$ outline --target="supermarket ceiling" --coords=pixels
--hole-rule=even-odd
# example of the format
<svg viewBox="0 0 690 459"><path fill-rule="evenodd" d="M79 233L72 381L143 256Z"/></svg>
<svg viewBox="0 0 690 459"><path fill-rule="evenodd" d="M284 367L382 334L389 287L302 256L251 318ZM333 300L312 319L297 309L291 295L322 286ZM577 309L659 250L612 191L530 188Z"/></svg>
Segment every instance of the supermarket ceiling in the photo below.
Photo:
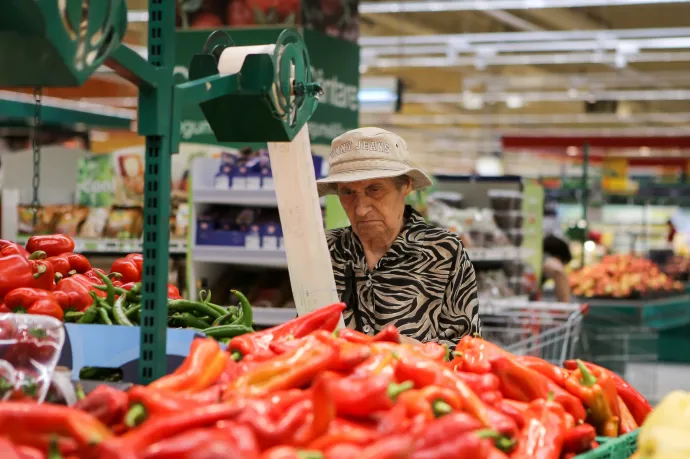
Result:
<svg viewBox="0 0 690 459"><path fill-rule="evenodd" d="M361 124L388 127L403 134L420 163L447 165L458 170L472 163L471 158L500 149L500 135L537 136L603 136L688 135L690 125L690 0L367 0L360 3L361 70L364 77L385 75L402 79L406 90L400 114L362 113ZM83 96L96 103L96 97L136 97L132 87L124 89L115 84L104 94L102 83L87 85ZM626 148L626 156L690 156L684 148L658 150L653 147ZM147 22L131 23L126 41L134 45L145 45ZM147 0L127 0L130 11L146 10Z"/></svg>

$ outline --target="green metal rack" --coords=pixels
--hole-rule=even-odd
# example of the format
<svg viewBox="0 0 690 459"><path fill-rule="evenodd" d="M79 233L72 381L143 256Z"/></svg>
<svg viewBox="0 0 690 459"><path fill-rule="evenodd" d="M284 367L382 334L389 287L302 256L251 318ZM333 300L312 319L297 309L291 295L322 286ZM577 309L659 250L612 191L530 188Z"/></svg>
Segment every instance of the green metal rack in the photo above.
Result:
<svg viewBox="0 0 690 459"><path fill-rule="evenodd" d="M273 54L248 54L238 74L221 75L217 69L221 53L234 44L225 32L212 32L203 51L193 59L190 69L191 82L174 85L173 74L175 50L175 1L149 0L148 61L121 42L126 29L126 7L124 1L90 2L85 9L81 0L58 2L51 0L9 0L3 3L3 17L0 22L0 86L80 86L101 65L106 65L139 87L138 132L146 137L143 247L144 261L139 372L141 383L147 383L165 374L167 317L167 267L169 255L169 228L171 155L178 151L180 110L184 104L200 104L216 136L224 141L246 142L258 139L270 142L290 141L314 112L320 87L312 82L308 55L301 37L293 31L286 31L279 37ZM244 107L242 117L232 111L234 107ZM52 114L66 116L66 110Z"/></svg>

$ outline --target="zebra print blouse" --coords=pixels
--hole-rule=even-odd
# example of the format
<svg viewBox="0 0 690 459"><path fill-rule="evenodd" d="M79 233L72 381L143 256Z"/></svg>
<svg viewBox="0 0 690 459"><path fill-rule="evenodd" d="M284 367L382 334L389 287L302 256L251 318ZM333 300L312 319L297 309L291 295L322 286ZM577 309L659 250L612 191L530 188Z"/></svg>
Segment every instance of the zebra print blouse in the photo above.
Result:
<svg viewBox="0 0 690 459"><path fill-rule="evenodd" d="M474 269L459 238L452 233L426 223L421 215L408 206L405 211L405 226L391 247L373 270L367 271L365 255L361 243L350 227L328 231L327 236L338 294L348 306L344 313L344 319L347 326L371 335L390 324L396 325L402 334L423 341L436 341L453 347L462 336L471 333L480 333L476 280Z"/></svg>

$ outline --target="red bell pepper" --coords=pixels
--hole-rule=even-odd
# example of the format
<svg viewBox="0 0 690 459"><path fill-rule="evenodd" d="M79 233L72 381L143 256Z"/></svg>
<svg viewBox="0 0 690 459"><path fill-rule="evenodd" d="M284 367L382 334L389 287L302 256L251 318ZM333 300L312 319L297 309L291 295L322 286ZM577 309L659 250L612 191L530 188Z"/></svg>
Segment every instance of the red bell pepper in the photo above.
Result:
<svg viewBox="0 0 690 459"><path fill-rule="evenodd" d="M430 385L437 385L457 391L463 404L464 410L476 417L485 427L490 427L490 422L487 408L481 401L477 395L456 375L454 371L448 368L442 363L429 360L419 356L413 352L406 352L401 348L402 356L396 368L396 376L403 381L412 380L416 387L424 387Z"/></svg>
<svg viewBox="0 0 690 459"><path fill-rule="evenodd" d="M440 362L445 362L446 358L449 353L448 347L439 344L435 342L426 342L419 346L415 347L415 350L423 355L428 358Z"/></svg>
<svg viewBox="0 0 690 459"><path fill-rule="evenodd" d="M632 414L621 397L617 396L618 400L620 413L620 434L623 435L631 432L635 430L639 427Z"/></svg>
<svg viewBox="0 0 690 459"><path fill-rule="evenodd" d="M222 350L216 340L209 338L197 338L193 340L189 355L176 371L157 380L149 385L150 389L161 391L190 392L199 392L216 383L225 370L227 361L231 357Z"/></svg>
<svg viewBox="0 0 690 459"><path fill-rule="evenodd" d="M547 377L557 384L560 387L565 387L565 381L569 375L569 371L563 368L557 366L537 357L529 356L519 356L515 359L527 367L536 371Z"/></svg>
<svg viewBox="0 0 690 459"><path fill-rule="evenodd" d="M143 254L128 254L126 257L115 260L111 267L110 273L119 273L122 277L121 281L124 283L131 282L139 282L142 280L143 264Z"/></svg>
<svg viewBox="0 0 690 459"><path fill-rule="evenodd" d="M413 439L406 435L394 435L387 437L381 438L374 443L364 448L358 456L358 458L365 459L410 459L414 448L414 443Z"/></svg>
<svg viewBox="0 0 690 459"><path fill-rule="evenodd" d="M392 396L396 386L392 372L373 372L367 375L352 375L336 378L331 383L331 391L333 395L338 415L360 417L365 417L376 411L390 409L393 404Z"/></svg>
<svg viewBox="0 0 690 459"><path fill-rule="evenodd" d="M415 389L402 392L398 397L397 402L406 407L408 417L423 416L427 421L431 421L437 418L462 409L462 403L458 394L448 388L436 386L427 386L421 389Z"/></svg>
<svg viewBox="0 0 690 459"><path fill-rule="evenodd" d="M85 310L92 305L93 299L90 294L91 291L97 296L103 298L107 296L106 292L100 291L93 288L93 281L86 276L81 274L77 274L63 279L57 284L54 294L57 301L64 310L73 310L81 312Z"/></svg>
<svg viewBox="0 0 690 459"><path fill-rule="evenodd" d="M509 416L492 406L487 406L490 423L493 429L500 434L510 438L514 437L518 432L518 426L516 421Z"/></svg>
<svg viewBox="0 0 690 459"><path fill-rule="evenodd" d="M0 271L0 299L4 298L8 293L17 288L24 287L52 290L54 286L54 272L52 266L43 260L27 259L20 255L11 255L6 257L0 258L0 265L2 268Z"/></svg>
<svg viewBox="0 0 690 459"><path fill-rule="evenodd" d="M451 459L461 457L481 459L487 459L494 447L490 438L494 436L493 432L472 429L463 431L466 427L466 420L458 417L461 413L457 413L439 419L430 425L428 430L415 442L414 451L411 456L412 459ZM449 435L440 436L439 428L433 424L445 423ZM459 428L450 423L458 419ZM428 435L428 431L432 431L432 435ZM455 431L462 432L455 435Z"/></svg>
<svg viewBox="0 0 690 459"><path fill-rule="evenodd" d="M13 313L27 313L30 307L34 305L37 301L46 299L53 300L54 298L51 292L46 290L33 288L21 287L11 291L11 292L6 295L5 300L5 304Z"/></svg>
<svg viewBox="0 0 690 459"><path fill-rule="evenodd" d="M46 435L70 438L74 440L81 446L86 448L97 444L112 437L110 430L94 417L78 410L65 406L45 404L39 409L21 402L3 402L0 406L0 431L11 440L23 438L28 431L34 436L38 437ZM21 440L16 443L23 443Z"/></svg>
<svg viewBox="0 0 690 459"><path fill-rule="evenodd" d="M75 244L71 237L63 234L54 234L52 235L39 235L30 237L27 242L26 246L26 250L31 253L38 251L44 251L48 257L56 256L65 253L74 251Z"/></svg>
<svg viewBox="0 0 690 459"><path fill-rule="evenodd" d="M501 391L505 397L515 400L526 402L547 398L549 393L553 393L556 401L562 405L578 422L585 419L586 413L582 402L576 397L565 391L545 376L523 365L512 358L498 357L492 361L493 372L498 376L501 382Z"/></svg>
<svg viewBox="0 0 690 459"><path fill-rule="evenodd" d="M4 437L0 437L0 457L8 459L22 459L14 444L8 439Z"/></svg>
<svg viewBox="0 0 690 459"><path fill-rule="evenodd" d="M167 295L169 299L181 299L182 297L180 294L179 289L175 286L171 284L168 284L167 289Z"/></svg>
<svg viewBox="0 0 690 459"><path fill-rule="evenodd" d="M592 422L598 430L601 435L609 437L617 437L619 433L620 415L620 410L615 382L608 376L607 372L596 369L589 370L582 361L577 360L578 369L573 371L566 381L566 388L573 394L579 397L589 409Z"/></svg>
<svg viewBox="0 0 690 459"><path fill-rule="evenodd" d="M143 451L141 455L141 459L167 459L186 458L190 459L199 458L204 458L206 459L232 457L244 458L245 457L236 446L234 442L228 436L225 430L214 428L197 428L160 441L150 446Z"/></svg>
<svg viewBox="0 0 690 459"><path fill-rule="evenodd" d="M482 394L488 392L498 391L500 387L500 379L495 375L490 373L484 374L479 374L455 370L455 374L469 387L477 394Z"/></svg>
<svg viewBox="0 0 690 459"><path fill-rule="evenodd" d="M101 269L97 268L93 268L91 269L86 271L83 275L90 280L92 284L101 285L103 285L103 282L101 278L98 273L100 273L104 275L106 275L105 271Z"/></svg>
<svg viewBox="0 0 690 459"><path fill-rule="evenodd" d="M337 349L313 337L313 339L306 341L304 345L293 351L276 357L270 360L261 363L248 372L242 375L229 385L224 395L224 399L228 400L240 395L262 396L275 390L283 390L300 387L310 382L316 375L329 368L329 365L337 358Z"/></svg>
<svg viewBox="0 0 690 459"><path fill-rule="evenodd" d="M374 342L387 342L400 343L400 335L396 326L388 325L376 335L372 336L350 329L345 328L337 331L337 336L340 338L354 343L363 344Z"/></svg>
<svg viewBox="0 0 690 459"><path fill-rule="evenodd" d="M69 252L47 258L46 261L52 264L56 273L60 273L63 277L69 274L83 274L92 269L90 263L87 258L82 255Z"/></svg>
<svg viewBox="0 0 690 459"><path fill-rule="evenodd" d="M361 445L365 445L371 443L381 436L374 427L364 424L340 418L336 418L330 424L327 433L316 439L306 447L310 450L326 451L335 446L344 444ZM329 457L328 452L325 456Z"/></svg>
<svg viewBox="0 0 690 459"><path fill-rule="evenodd" d="M271 342L289 338L301 338L317 330L334 331L340 319L341 314L345 307L345 303L338 303L330 306L323 307L303 316L294 319L272 328L257 332L234 337L228 345L229 352L242 354L242 356L255 355L257 359L268 359L275 355L269 348Z"/></svg>
<svg viewBox="0 0 690 459"><path fill-rule="evenodd" d="M216 428L219 430L234 443L244 459L256 459L260 454L260 448L255 434L251 428L233 421L221 421L216 424Z"/></svg>
<svg viewBox="0 0 690 459"><path fill-rule="evenodd" d="M11 241L5 240L0 239L0 258L2 258L11 255L20 255L26 258L30 257L30 253L20 245L15 243Z"/></svg>
<svg viewBox="0 0 690 459"><path fill-rule="evenodd" d="M129 403L128 393L118 389L105 385L100 385L84 398L78 401L74 407L91 415L103 423L108 426L112 426L123 421Z"/></svg>
<svg viewBox="0 0 690 459"><path fill-rule="evenodd" d="M501 412L515 421L518 427L518 428L522 429L525 424L525 414L529 407L528 403L511 400L507 399L503 399L503 400L496 404L496 408Z"/></svg>
<svg viewBox="0 0 690 459"><path fill-rule="evenodd" d="M466 335L461 339L456 347L456 353L463 359L463 370L469 372L482 374L491 372L491 364L494 359L501 357L506 357L515 358L510 353L493 344L478 337Z"/></svg>
<svg viewBox="0 0 690 459"><path fill-rule="evenodd" d="M575 426L567 430L564 437L564 441L562 451L564 454L571 453L578 454L583 453L591 449L592 442L595 441L596 435L596 430L591 424L580 424L582 425Z"/></svg>
<svg viewBox="0 0 690 459"><path fill-rule="evenodd" d="M565 411L561 405L553 401L540 399L531 402L526 414L526 424L519 437L516 448L511 454L511 458L518 459L559 459L562 449L566 433L565 420Z"/></svg>
<svg viewBox="0 0 690 459"><path fill-rule="evenodd" d="M620 396L633 416L635 421L638 425L642 425L648 414L652 411L652 407L643 395L642 395L617 374L600 366L588 362L584 362L585 366L591 370L599 371L606 374L610 379L614 381L618 395ZM568 360L564 362L565 369L576 370L578 367L576 360Z"/></svg>
<svg viewBox="0 0 690 459"><path fill-rule="evenodd" d="M330 373L324 373L318 377L313 383L311 388L313 413L295 434L291 443L303 447L327 432L331 421L335 420L336 414L336 405L334 401L330 383L334 375Z"/></svg>

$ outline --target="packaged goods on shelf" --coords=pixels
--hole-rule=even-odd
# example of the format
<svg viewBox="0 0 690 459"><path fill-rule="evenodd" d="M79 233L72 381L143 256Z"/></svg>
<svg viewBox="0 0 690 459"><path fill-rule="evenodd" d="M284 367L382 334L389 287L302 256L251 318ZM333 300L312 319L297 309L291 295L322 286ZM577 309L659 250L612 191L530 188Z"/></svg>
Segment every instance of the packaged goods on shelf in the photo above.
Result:
<svg viewBox="0 0 690 459"><path fill-rule="evenodd" d="M278 250L283 248L282 237L282 229L277 209L260 209L220 206L215 206L198 216L197 222L196 243L200 245L210 245L240 247L251 249Z"/></svg>
<svg viewBox="0 0 690 459"><path fill-rule="evenodd" d="M658 265L649 260L629 255L610 255L602 258L601 262L595 265L587 266L570 274L570 283L572 291L575 295L587 298L599 297L620 298L641 298L662 294L676 294L684 291L684 286L681 282L675 281L661 271Z"/></svg>
<svg viewBox="0 0 690 459"><path fill-rule="evenodd" d="M265 189L274 190L273 179L268 150L262 149L255 151L248 149L242 149L239 154L228 152L222 152L218 169L213 178L213 187L220 190L260 190ZM320 156L312 156L317 178L320 178L323 160Z"/></svg>
<svg viewBox="0 0 690 459"><path fill-rule="evenodd" d="M345 328L334 333L345 304L333 304L270 329L232 338L225 350L213 339L196 337L185 361L172 373L145 386L137 384L126 390L101 385L72 407L15 403L0 404L1 418L23 426L46 408L64 426L68 419L80 419L79 429L66 428L56 448L77 458L103 457L117 450L117 457L156 457L161 451L174 458L220 450L238 459L313 456L327 458L381 457L382 451L401 459L420 457L466 457L479 458L532 457L568 457L597 452L603 434L608 438L601 448L635 433L638 425L653 421L650 404L621 378L607 370L579 360L567 360L562 368L533 355L515 355L479 337L465 336L458 342L456 354L451 356L446 348L434 342L417 345L403 344L397 328L390 326L371 337ZM8 451L26 444L21 429L4 429ZM52 433L52 425L32 424L31 431L39 439ZM51 442L34 441L31 445L46 452Z"/></svg>

